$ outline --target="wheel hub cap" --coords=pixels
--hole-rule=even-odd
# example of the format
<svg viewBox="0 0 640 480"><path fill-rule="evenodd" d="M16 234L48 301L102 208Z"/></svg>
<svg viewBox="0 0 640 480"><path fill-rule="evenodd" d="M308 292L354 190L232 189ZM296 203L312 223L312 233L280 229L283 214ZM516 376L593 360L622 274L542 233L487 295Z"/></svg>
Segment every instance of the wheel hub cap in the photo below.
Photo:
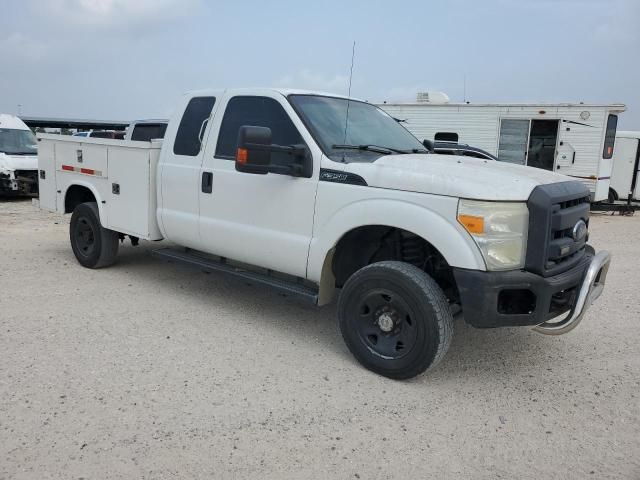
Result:
<svg viewBox="0 0 640 480"><path fill-rule="evenodd" d="M379 327L383 332L387 333L392 331L394 327L394 321L390 313L385 312L380 315L377 320L377 323Z"/></svg>

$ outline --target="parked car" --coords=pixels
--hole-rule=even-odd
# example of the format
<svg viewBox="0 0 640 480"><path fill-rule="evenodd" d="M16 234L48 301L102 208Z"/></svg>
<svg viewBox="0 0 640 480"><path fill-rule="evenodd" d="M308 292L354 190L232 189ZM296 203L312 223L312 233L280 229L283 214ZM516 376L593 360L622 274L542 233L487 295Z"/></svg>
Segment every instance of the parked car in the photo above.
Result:
<svg viewBox="0 0 640 480"><path fill-rule="evenodd" d="M123 140L125 137L125 131L117 130L90 130L86 131L81 131L77 132L72 135L74 137L80 137L101 138L116 139Z"/></svg>
<svg viewBox="0 0 640 480"><path fill-rule="evenodd" d="M0 195L36 195L38 191L38 178L37 142L34 135L24 122L15 116L7 114L0 114Z"/></svg>
<svg viewBox="0 0 640 480"><path fill-rule="evenodd" d="M480 162L472 157L433 155L401 124L372 104L339 96L280 89L205 90L183 97L161 142L101 142L53 135L40 135L41 208L70 214L70 245L80 265L97 269L115 263L121 238L170 241L185 248L168 247L154 252L159 257L233 275L323 305L339 293L337 309L342 336L351 352L365 367L390 378L410 378L439 363L452 341L454 310L461 310L466 322L476 327L533 326L540 333L560 335L574 328L603 289L611 256L588 245L589 190L580 182L552 172L500 162Z"/></svg>

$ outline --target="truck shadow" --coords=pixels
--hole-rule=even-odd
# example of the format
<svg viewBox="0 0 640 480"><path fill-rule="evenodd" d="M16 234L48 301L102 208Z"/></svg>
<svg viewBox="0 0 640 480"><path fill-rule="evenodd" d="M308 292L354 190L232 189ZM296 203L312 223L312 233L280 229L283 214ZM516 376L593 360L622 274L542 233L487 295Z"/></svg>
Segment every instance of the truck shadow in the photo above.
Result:
<svg viewBox="0 0 640 480"><path fill-rule="evenodd" d="M0 194L0 202L5 203L31 203L33 198L38 198L35 196L24 196L10 195L6 195Z"/></svg>
<svg viewBox="0 0 640 480"><path fill-rule="evenodd" d="M121 270L129 282L145 284L151 276L157 279L157 295L174 295L177 290L185 302L213 312L222 306L226 312L237 312L239 321L249 322L257 328L264 329L266 335L273 335L301 343L320 343L325 351L342 358L349 368L363 369L352 356L344 344L337 325L336 302L319 308L293 298L289 298L261 285L253 285L248 282L218 273L206 273L188 266L163 261L151 256L151 251L159 245L146 243L134 248L125 245L120 251L117 264L110 269ZM558 364L565 352L562 340L536 334L526 327L491 329L478 329L468 326L459 314L455 319L453 341L449 352L434 370L411 381L415 383L449 382L477 378L489 372L506 376L518 376L524 371L535 369L549 369ZM225 321L211 314L211 324ZM223 327L218 332L226 332Z"/></svg>

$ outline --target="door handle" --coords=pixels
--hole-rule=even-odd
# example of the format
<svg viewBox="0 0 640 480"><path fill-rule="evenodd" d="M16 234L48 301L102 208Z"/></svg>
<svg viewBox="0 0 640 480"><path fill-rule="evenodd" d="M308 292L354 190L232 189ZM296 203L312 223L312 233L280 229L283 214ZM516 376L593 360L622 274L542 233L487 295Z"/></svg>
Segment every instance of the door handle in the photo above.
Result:
<svg viewBox="0 0 640 480"><path fill-rule="evenodd" d="M212 172L203 172L202 174L201 189L203 193L207 193L211 194L212 192L212 183L213 177Z"/></svg>

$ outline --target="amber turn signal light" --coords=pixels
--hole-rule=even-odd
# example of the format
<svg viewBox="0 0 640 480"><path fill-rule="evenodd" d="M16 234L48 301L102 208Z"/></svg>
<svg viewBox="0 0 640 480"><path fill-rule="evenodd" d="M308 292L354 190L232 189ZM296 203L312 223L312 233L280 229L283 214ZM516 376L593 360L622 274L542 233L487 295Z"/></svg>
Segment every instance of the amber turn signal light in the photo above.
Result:
<svg viewBox="0 0 640 480"><path fill-rule="evenodd" d="M248 153L247 149L243 148L238 148L237 150L236 157L236 161L241 164L246 164L247 162L248 157Z"/></svg>
<svg viewBox="0 0 640 480"><path fill-rule="evenodd" d="M462 214L458 216L458 220L464 227L469 233L476 234L482 234L484 231L484 218L482 217Z"/></svg>

